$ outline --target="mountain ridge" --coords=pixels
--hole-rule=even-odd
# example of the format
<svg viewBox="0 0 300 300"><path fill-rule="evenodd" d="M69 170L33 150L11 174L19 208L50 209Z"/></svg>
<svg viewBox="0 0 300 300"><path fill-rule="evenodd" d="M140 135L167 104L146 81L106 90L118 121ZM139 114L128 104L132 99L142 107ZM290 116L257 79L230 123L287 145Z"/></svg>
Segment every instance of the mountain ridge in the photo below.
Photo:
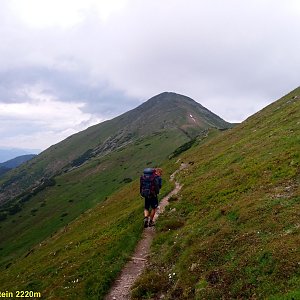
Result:
<svg viewBox="0 0 300 300"><path fill-rule="evenodd" d="M300 166L299 132L300 88L273 103L234 128L224 132L211 129L206 138L198 138L191 148L174 159L164 161L164 179L174 172L183 161L189 166L175 177L183 185L178 197L174 197L156 225L156 234L150 257L149 268L136 283L132 295L133 299L153 298L178 299L298 299L300 294L299 244ZM20 256L5 265L1 273L0 286L7 290L39 290L45 298L84 299L103 299L124 265L132 256L134 246L142 234L143 201L139 200L139 183L138 178L120 189L101 203L81 215L41 242L36 243ZM173 188L165 179L161 197ZM143 151L145 145L139 144L134 150ZM2 254L12 242L2 248ZM15 219L20 220L20 216L16 215ZM94 168L99 168L95 161ZM51 195L45 192L44 197ZM90 180L84 184L92 184Z"/></svg>
<svg viewBox="0 0 300 300"><path fill-rule="evenodd" d="M58 144L52 146L37 157L16 169L11 171L1 179L2 199L12 199L1 204L0 209L0 220L1 224L0 237L0 267L7 265L35 245L74 220L81 214L101 203L105 202L109 196L140 176L140 172L147 166L160 166L178 147L191 141L191 137L205 138L208 130L220 131L215 127L222 127L217 124L213 127L201 120L201 114L195 112L194 106L189 106L190 100L182 105L174 105L167 111L158 111L157 105L151 104L152 100L145 106L140 106L138 110L131 111L113 119L91 127L84 131L70 137ZM190 116L192 110L194 120L200 123L194 122ZM226 127L232 126L224 121ZM169 102L163 102L167 108Z"/></svg>
<svg viewBox="0 0 300 300"><path fill-rule="evenodd" d="M156 236L152 249L149 268L136 283L133 292L133 299L151 298L180 299L298 299L300 294L299 249L299 218L300 192L299 188L300 140L299 114L300 110L300 89L296 89L249 118L241 124L225 132L211 129L205 139L199 137L190 149L171 160L165 160L163 179L168 178L182 162L188 163L189 167L177 175L177 180L183 185L179 197L173 197L168 208L156 225ZM105 200L66 225L43 241L37 242L16 258L8 260L1 271L0 285L3 290L40 290L45 298L84 299L103 299L125 262L129 260L135 245L142 233L143 202L139 198L139 179L127 184ZM73 185L69 178L60 177L53 188L43 192L40 199L31 199L39 204L53 193L52 189L58 189L55 198ZM149 153L153 150L146 145L150 141L140 141L133 154L136 160L143 160L139 153L145 147ZM165 179L161 197L173 188ZM4 254L12 244L10 240L0 251ZM75 181L82 180L81 166ZM93 177L83 184L94 186ZM45 208L40 208L33 220L36 224L38 215ZM98 161L94 160L93 170L99 168ZM75 199L66 194L66 201ZM16 214L15 219L21 221L20 215ZM24 210L23 217L30 219ZM156 137L162 146L160 136ZM35 234L44 228L40 226ZM63 176L71 176L71 171ZM89 164L83 167L88 170ZM115 155L112 160L119 159Z"/></svg>
<svg viewBox="0 0 300 300"><path fill-rule="evenodd" d="M37 154L41 152L41 150L39 149L32 149L18 148L14 148L0 147L0 163L2 163L19 156L31 154Z"/></svg>
<svg viewBox="0 0 300 300"><path fill-rule="evenodd" d="M17 167L36 156L36 154L28 154L24 155L18 156L17 157L10 159L7 161L0 163L0 176L1 176L13 169Z"/></svg>
<svg viewBox="0 0 300 300"><path fill-rule="evenodd" d="M71 136L61 142L50 147L24 166L23 170L17 170L9 175L4 180L0 180L0 204L8 200L34 185L38 185L42 178L50 178L80 165L93 157L104 155L130 143L139 138L159 132L166 131L179 130L189 139L197 135L204 129L213 127L222 129L231 127L232 125L206 109L201 105L190 98L179 94L171 93L166 92L155 96L137 107L123 114L112 119L90 127L85 130ZM30 177L26 176L27 170L30 170Z"/></svg>
<svg viewBox="0 0 300 300"><path fill-rule="evenodd" d="M24 155L18 156L14 158L8 160L2 163L0 163L0 167L3 166L11 169L14 168L15 168L29 160L35 157L37 155L35 154L26 154Z"/></svg>
<svg viewBox="0 0 300 300"><path fill-rule="evenodd" d="M179 180L183 185L180 196L172 199L169 208L156 228L158 234L153 244L150 265L134 286L132 299L141 299L147 295L156 298L163 294L165 299L299 299L300 293L299 242L300 232L299 221L300 195L300 87L296 89L264 108L231 130L217 136L201 146L192 148L180 156L180 162L190 162L189 167L179 175Z"/></svg>

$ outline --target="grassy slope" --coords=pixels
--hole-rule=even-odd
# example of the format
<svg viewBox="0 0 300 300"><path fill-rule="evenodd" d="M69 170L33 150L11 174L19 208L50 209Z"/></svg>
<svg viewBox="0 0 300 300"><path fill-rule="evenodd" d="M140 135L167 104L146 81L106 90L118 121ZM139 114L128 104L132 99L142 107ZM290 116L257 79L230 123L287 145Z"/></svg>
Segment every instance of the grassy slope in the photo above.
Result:
<svg viewBox="0 0 300 300"><path fill-rule="evenodd" d="M186 136L177 131L166 133L156 134L151 137L144 140L140 139L133 144L108 155L100 159L94 159L87 164L69 173L56 177L56 185L41 192L24 204L22 211L12 216L8 216L7 220L0 222L0 266L4 267L11 263L14 259L29 251L31 247L40 242L60 228L67 224L86 210L105 200L106 197L116 190L123 186L126 182L125 178L137 179L142 169L147 165L158 165L178 146L186 141ZM172 143L164 142L172 139Z"/></svg>
<svg viewBox="0 0 300 300"><path fill-rule="evenodd" d="M152 266L137 283L134 292L134 298L139 299L163 293L167 299L300 299L300 182L300 87L283 98L264 109L235 128L213 139L205 144L191 149L180 158L184 161L191 162L189 169L181 173L180 181L184 184L179 201L173 201L157 228L159 232L153 246Z"/></svg>
<svg viewBox="0 0 300 300"><path fill-rule="evenodd" d="M32 290L41 292L44 297L55 299L64 299L74 297L83 299L86 295L91 299L95 299L106 290L111 280L127 258L129 253L133 248L141 232L140 219L138 215L140 214L142 202L138 200L136 182L120 191L92 210L86 212L76 220L57 233L40 244L34 247L32 253L19 259L7 270L2 272L0 282L1 290Z"/></svg>
<svg viewBox="0 0 300 300"><path fill-rule="evenodd" d="M85 130L69 137L57 144L52 146L32 160L11 171L0 178L0 192L2 186L11 185L11 182L16 182L18 191L23 189L25 190L34 183L38 183L42 177L50 177L61 172L63 168L73 160L77 158L89 149L93 149L97 145L103 143L109 136L114 134L119 129L115 121L111 120L92 126Z"/></svg>
<svg viewBox="0 0 300 300"><path fill-rule="evenodd" d="M94 151L101 156L107 151L152 134L156 132L163 131L176 130L184 132L191 137L198 134L203 130L211 126L219 128L230 128L231 125L207 110L190 98L180 95L172 93L163 93L150 99L136 108L121 115L111 120L103 122L71 136L59 143L50 147L34 159L16 169L9 172L0 178L0 204L7 202L34 185L38 184L43 177L51 177L59 174L77 160ZM192 112L194 119L189 116Z"/></svg>
<svg viewBox="0 0 300 300"><path fill-rule="evenodd" d="M0 285L0 290L10 291L23 290L29 290L41 293L43 298L52 299L102 299L132 252L142 232L143 208L143 202L139 195L139 184L137 180L124 187L94 208L84 213L55 234L34 247L25 255L19 258L6 270L1 270ZM173 187L169 184L165 184L161 197Z"/></svg>
<svg viewBox="0 0 300 300"><path fill-rule="evenodd" d="M110 125L109 120L96 125L92 126L85 130L71 136L59 143L50 147L39 155L34 159L24 164L17 169L14 170L5 176L0 178L0 184L6 184L6 182L14 179L15 178L19 185L27 188L29 183L32 184L36 180L46 175L51 176L56 173L67 164L74 159L77 158L87 150L93 148L105 140L110 135L119 128L115 128L114 123ZM30 170L31 176L27 176L28 169Z"/></svg>

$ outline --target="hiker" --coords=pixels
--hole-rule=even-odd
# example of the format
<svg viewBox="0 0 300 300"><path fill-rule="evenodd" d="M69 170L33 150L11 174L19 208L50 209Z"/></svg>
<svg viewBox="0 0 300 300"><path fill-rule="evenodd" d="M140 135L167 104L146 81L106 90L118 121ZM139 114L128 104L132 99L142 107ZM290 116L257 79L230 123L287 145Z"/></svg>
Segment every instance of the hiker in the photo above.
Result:
<svg viewBox="0 0 300 300"><path fill-rule="evenodd" d="M140 192L141 196L145 198L144 215L144 228L150 227L154 226L154 221L153 221L158 204L158 199L157 195L159 194L160 189L162 185L162 180L161 178L162 170L158 168L157 169L145 168L143 174L140 178ZM151 212L149 211L151 207Z"/></svg>

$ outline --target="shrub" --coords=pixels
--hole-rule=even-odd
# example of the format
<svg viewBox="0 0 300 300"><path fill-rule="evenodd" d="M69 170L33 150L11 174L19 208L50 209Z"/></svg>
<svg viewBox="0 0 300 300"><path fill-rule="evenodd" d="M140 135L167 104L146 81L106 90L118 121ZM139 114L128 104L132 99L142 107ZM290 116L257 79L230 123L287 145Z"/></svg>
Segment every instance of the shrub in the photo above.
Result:
<svg viewBox="0 0 300 300"><path fill-rule="evenodd" d="M7 213L3 212L1 212L0 215L0 221L2 221L6 219L7 217Z"/></svg>
<svg viewBox="0 0 300 300"><path fill-rule="evenodd" d="M14 204L16 205L11 206L8 211L10 215L13 215L20 211L21 211L21 206L18 204Z"/></svg>
<svg viewBox="0 0 300 300"><path fill-rule="evenodd" d="M124 178L123 181L125 183L129 183L133 181L131 178Z"/></svg>
<svg viewBox="0 0 300 300"><path fill-rule="evenodd" d="M166 274L158 273L154 271L148 271L148 273L143 276L139 279L136 282L133 287L131 296L133 300L148 299L152 296L156 294L157 292L167 288L168 282L168 278Z"/></svg>
<svg viewBox="0 0 300 300"><path fill-rule="evenodd" d="M179 155L184 152L191 148L196 141L196 138L193 139L177 148L169 157L169 159L171 159L178 156Z"/></svg>

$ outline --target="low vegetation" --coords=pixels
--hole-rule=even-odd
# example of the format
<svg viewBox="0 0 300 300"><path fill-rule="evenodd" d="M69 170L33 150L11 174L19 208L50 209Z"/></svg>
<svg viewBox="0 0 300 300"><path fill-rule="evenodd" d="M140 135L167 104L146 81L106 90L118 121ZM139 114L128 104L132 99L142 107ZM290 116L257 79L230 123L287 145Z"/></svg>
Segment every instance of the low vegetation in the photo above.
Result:
<svg viewBox="0 0 300 300"><path fill-rule="evenodd" d="M38 186L0 208L0 267L4 268L20 256L29 251L35 244L39 243L59 229L69 223L85 211L104 201L110 194L139 177L140 173L147 164L150 157L152 166L159 165L162 161L166 160L169 153L184 140L183 136L171 131L167 133L156 134L145 139L139 139L133 144L120 149L101 158L94 158L80 168L76 168L57 177L43 180ZM170 139L174 142L162 144L164 141Z"/></svg>
<svg viewBox="0 0 300 300"><path fill-rule="evenodd" d="M294 91L250 118L235 128L223 133L204 144L192 148L180 156L181 161L194 162L178 176L183 186L180 196L172 201L157 227L158 233L153 244L150 267L136 283L133 292L133 299L154 298L164 295L164 299L300 299L300 212L300 87ZM153 285L147 280L150 269L154 276Z"/></svg>
<svg viewBox="0 0 300 300"><path fill-rule="evenodd" d="M178 174L178 180L184 185L179 195L172 197L169 205L156 226L157 234L153 243L149 267L136 283L132 291L132 299L149 299L153 298L178 299L300 299L300 226L299 222L300 200L300 88L294 91L237 126L224 132L209 130L206 137L180 148L174 159L166 160L169 154L186 141L177 133L157 133L146 139L140 139L101 158L84 156L79 169L75 163L72 170L55 177L54 185L46 187L26 201L11 214L8 210L0 212L1 239L0 248L1 267L0 290L29 290L41 293L44 299L102 299L132 253L142 233L143 203L138 193L138 176L144 165L155 166L164 161L164 188L160 196L164 196L174 185L165 179L184 161L189 166Z"/></svg>
<svg viewBox="0 0 300 300"><path fill-rule="evenodd" d="M205 129L213 127L218 128L230 128L231 124L227 123L219 117L207 110L198 103L189 98L182 95L171 93L163 93L150 99L146 102L136 108L121 115L111 120L103 122L71 136L59 143L52 146L30 161L0 177L0 206L32 187L43 178L51 178L71 169L80 168L94 158L100 158L110 153L126 148L140 140L150 140L142 146L149 148L146 157L151 157L151 150L153 143L150 141L155 134L170 138L159 144L161 147L159 154L169 155L178 147L200 133ZM165 148L169 148L170 152L164 153ZM157 156L157 152L155 152L153 156ZM193 111L193 117L190 116Z"/></svg>
<svg viewBox="0 0 300 300"><path fill-rule="evenodd" d="M143 202L139 194L138 179L120 190L92 209L87 211L74 221L65 226L51 237L36 245L16 260L7 265L5 270L1 270L0 286L2 290L14 291L19 290L29 290L40 292L43 298L52 299L102 299L115 279L124 264L129 258L135 246L141 235L143 228L142 224L143 218ZM173 185L165 184L161 197L171 189Z"/></svg>
<svg viewBox="0 0 300 300"><path fill-rule="evenodd" d="M24 255L15 262L8 266L6 270L1 272L0 287L10 291L21 290L32 290L41 292L43 297L55 299L87 298L92 299L97 299L105 293L118 272L131 253L142 231L141 220L142 203L137 194L137 183L133 183L94 208L86 212L75 221L66 226L50 238L33 247Z"/></svg>

